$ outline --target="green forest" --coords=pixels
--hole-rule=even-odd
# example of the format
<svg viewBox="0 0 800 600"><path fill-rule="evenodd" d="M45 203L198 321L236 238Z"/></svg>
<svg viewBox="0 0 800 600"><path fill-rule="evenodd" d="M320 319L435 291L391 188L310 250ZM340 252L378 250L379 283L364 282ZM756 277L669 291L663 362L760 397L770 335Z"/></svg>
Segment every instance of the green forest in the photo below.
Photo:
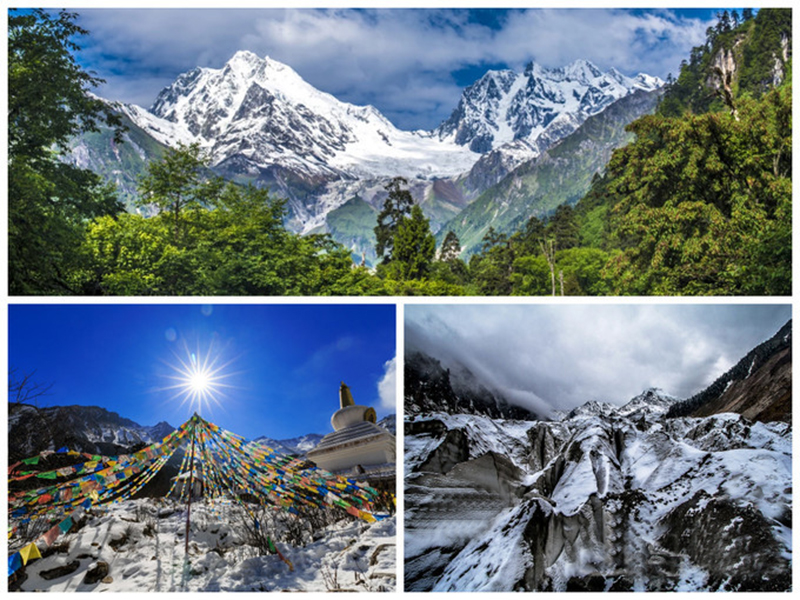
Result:
<svg viewBox="0 0 800 600"><path fill-rule="evenodd" d="M15 295L787 295L791 293L791 172L792 158L791 9L766 9L723 14L667 84L656 112L628 125L635 140L614 152L603 173L596 173L588 193L573 204L562 204L545 218L530 217L519 230L508 233L489 229L477 251L466 257L454 232L441 232L439 248L429 222L400 177L386 184L387 198L375 224L377 267L369 268L326 234L300 236L285 229L286 202L263 189L227 182L213 175L206 155L195 145L173 147L149 164L137 187L137 213L126 212L115 191L96 174L63 162L59 157L73 137L105 125L123 135L124 124L107 104L86 92L102 81L77 65L78 41L87 35L71 12L29 11L9 13L8 82L9 293ZM732 72L719 65L734 64Z"/></svg>

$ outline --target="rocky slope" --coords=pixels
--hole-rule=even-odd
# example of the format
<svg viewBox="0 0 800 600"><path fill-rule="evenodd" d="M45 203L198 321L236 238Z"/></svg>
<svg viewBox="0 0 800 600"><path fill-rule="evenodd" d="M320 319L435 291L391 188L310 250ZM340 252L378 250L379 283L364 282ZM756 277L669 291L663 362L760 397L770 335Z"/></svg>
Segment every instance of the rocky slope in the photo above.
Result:
<svg viewBox="0 0 800 600"><path fill-rule="evenodd" d="M596 404L556 422L513 421L440 413L406 423L406 583L406 590L472 591L789 590L791 585L791 427L784 422L754 423L736 414L666 420L663 415L670 399L650 389L620 409L609 410Z"/></svg>
<svg viewBox="0 0 800 600"><path fill-rule="evenodd" d="M175 429L165 421L152 426L143 426L114 412L95 406L58 406L39 408L24 404L10 404L8 426L10 458L25 458L46 450L55 450L65 446L73 450L95 454L115 455L131 451L159 441Z"/></svg>
<svg viewBox="0 0 800 600"><path fill-rule="evenodd" d="M127 129L122 138L122 143L115 143L112 131L105 126L99 125L99 131L87 132L72 140L67 160L77 167L93 171L115 186L118 197L130 212L143 210L134 203L138 197L137 189L139 178L145 174L147 165L151 161L160 160L167 147L155 139L147 132L138 126L128 117L122 114L122 123Z"/></svg>
<svg viewBox="0 0 800 600"><path fill-rule="evenodd" d="M684 416L705 416L726 412L733 412L741 414L749 419L767 421L780 420L791 424L791 400L792 322L788 321L774 336L756 347L706 389L683 402L675 404L667 413L669 417Z"/></svg>
<svg viewBox="0 0 800 600"><path fill-rule="evenodd" d="M496 390L491 390L476 377L466 366L458 364L452 368L445 368L438 360L419 351L411 351L406 356L404 371L405 393L405 415L414 415L432 412L447 412L453 414L476 414L499 418L534 419L538 416L526 408L512 403Z"/></svg>
<svg viewBox="0 0 800 600"><path fill-rule="evenodd" d="M614 149L623 146L633 138L625 129L626 124L654 111L660 96L660 91L636 91L609 105L605 110L587 118L584 122L540 154L509 169L501 163L496 166L493 161L503 161L496 152L483 157L461 181L466 188L482 190L478 197L441 228L439 236L443 238L446 232L452 230L458 236L466 252L477 249L490 226L501 232L510 233L522 228L531 216L545 217L561 204L577 202L589 189L594 175L603 172Z"/></svg>

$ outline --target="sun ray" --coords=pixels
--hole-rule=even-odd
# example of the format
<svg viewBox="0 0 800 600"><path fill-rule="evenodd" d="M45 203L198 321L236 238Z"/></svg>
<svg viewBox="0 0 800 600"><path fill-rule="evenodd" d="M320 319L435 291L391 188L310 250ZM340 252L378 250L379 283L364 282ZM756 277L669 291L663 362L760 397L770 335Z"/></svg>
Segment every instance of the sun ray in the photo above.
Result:
<svg viewBox="0 0 800 600"><path fill-rule="evenodd" d="M195 412L201 412L215 408L223 408L222 401L228 398L227 391L236 388L227 381L234 374L228 369L235 359L224 361L222 354L211 341L204 352L198 343L193 351L184 339L181 350L174 353L174 361L166 363L173 373L165 376L169 383L161 387L157 391L170 392L169 401L180 400L180 409L187 405Z"/></svg>

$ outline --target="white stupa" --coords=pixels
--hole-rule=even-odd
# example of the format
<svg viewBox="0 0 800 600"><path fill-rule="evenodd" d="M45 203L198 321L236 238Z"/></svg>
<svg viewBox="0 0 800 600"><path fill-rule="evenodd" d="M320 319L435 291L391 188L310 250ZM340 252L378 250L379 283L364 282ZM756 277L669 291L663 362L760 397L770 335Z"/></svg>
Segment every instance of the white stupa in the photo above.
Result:
<svg viewBox="0 0 800 600"><path fill-rule="evenodd" d="M356 405L348 386L342 382L340 388L340 409L333 414L331 421L334 431L324 436L318 445L307 453L307 457L321 468L336 474L352 478L368 480L372 485L382 483L381 487L394 487L396 455L395 437L390 432L376 424L376 414L374 408Z"/></svg>

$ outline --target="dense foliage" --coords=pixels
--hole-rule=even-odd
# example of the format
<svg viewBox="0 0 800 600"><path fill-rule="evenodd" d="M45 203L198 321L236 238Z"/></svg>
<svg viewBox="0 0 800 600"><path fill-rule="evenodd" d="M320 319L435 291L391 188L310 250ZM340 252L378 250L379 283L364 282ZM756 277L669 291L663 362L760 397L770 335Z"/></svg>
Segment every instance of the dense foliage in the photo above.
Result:
<svg viewBox="0 0 800 600"><path fill-rule="evenodd" d="M122 208L111 191L94 173L67 165L58 160L58 153L76 133L95 129L100 121L118 129L119 121L104 104L86 93L102 81L86 72L76 62L72 52L80 49L74 39L87 33L75 24L75 14L64 11L54 14L41 10L10 12L8 26L8 254L9 292L14 295L75 293L69 282L69 273L76 268L76 251L82 240L84 222L88 219L119 212Z"/></svg>
<svg viewBox="0 0 800 600"><path fill-rule="evenodd" d="M588 194L554 208L546 218L519 216L520 229L510 233L489 228L478 251L465 260L457 231L442 231L439 251L428 221L400 177L391 181L374 230L378 267L357 266L348 250L323 234L299 236L285 229L286 205L263 190L224 182L213 175L199 146L180 146L151 161L139 183L137 205L147 215L123 213L113 193L95 175L57 161L57 151L73 134L95 127L99 119L115 123L106 106L85 93L99 81L79 69L72 58L74 36L85 33L74 25L74 14L36 11L9 18L9 277L11 294L52 293L139 295L584 295L709 294L778 295L791 293L791 225L792 105L790 43L791 11L762 9L754 16L721 14L718 26L709 30L707 43L695 49L676 80L672 80L656 113L637 119L626 128L634 140L613 153L603 175L595 174ZM714 67L727 52L737 69L721 76ZM375 210L355 198L347 211ZM61 96L50 90L52 80L61 83ZM346 229L348 212L342 210L339 226Z"/></svg>

